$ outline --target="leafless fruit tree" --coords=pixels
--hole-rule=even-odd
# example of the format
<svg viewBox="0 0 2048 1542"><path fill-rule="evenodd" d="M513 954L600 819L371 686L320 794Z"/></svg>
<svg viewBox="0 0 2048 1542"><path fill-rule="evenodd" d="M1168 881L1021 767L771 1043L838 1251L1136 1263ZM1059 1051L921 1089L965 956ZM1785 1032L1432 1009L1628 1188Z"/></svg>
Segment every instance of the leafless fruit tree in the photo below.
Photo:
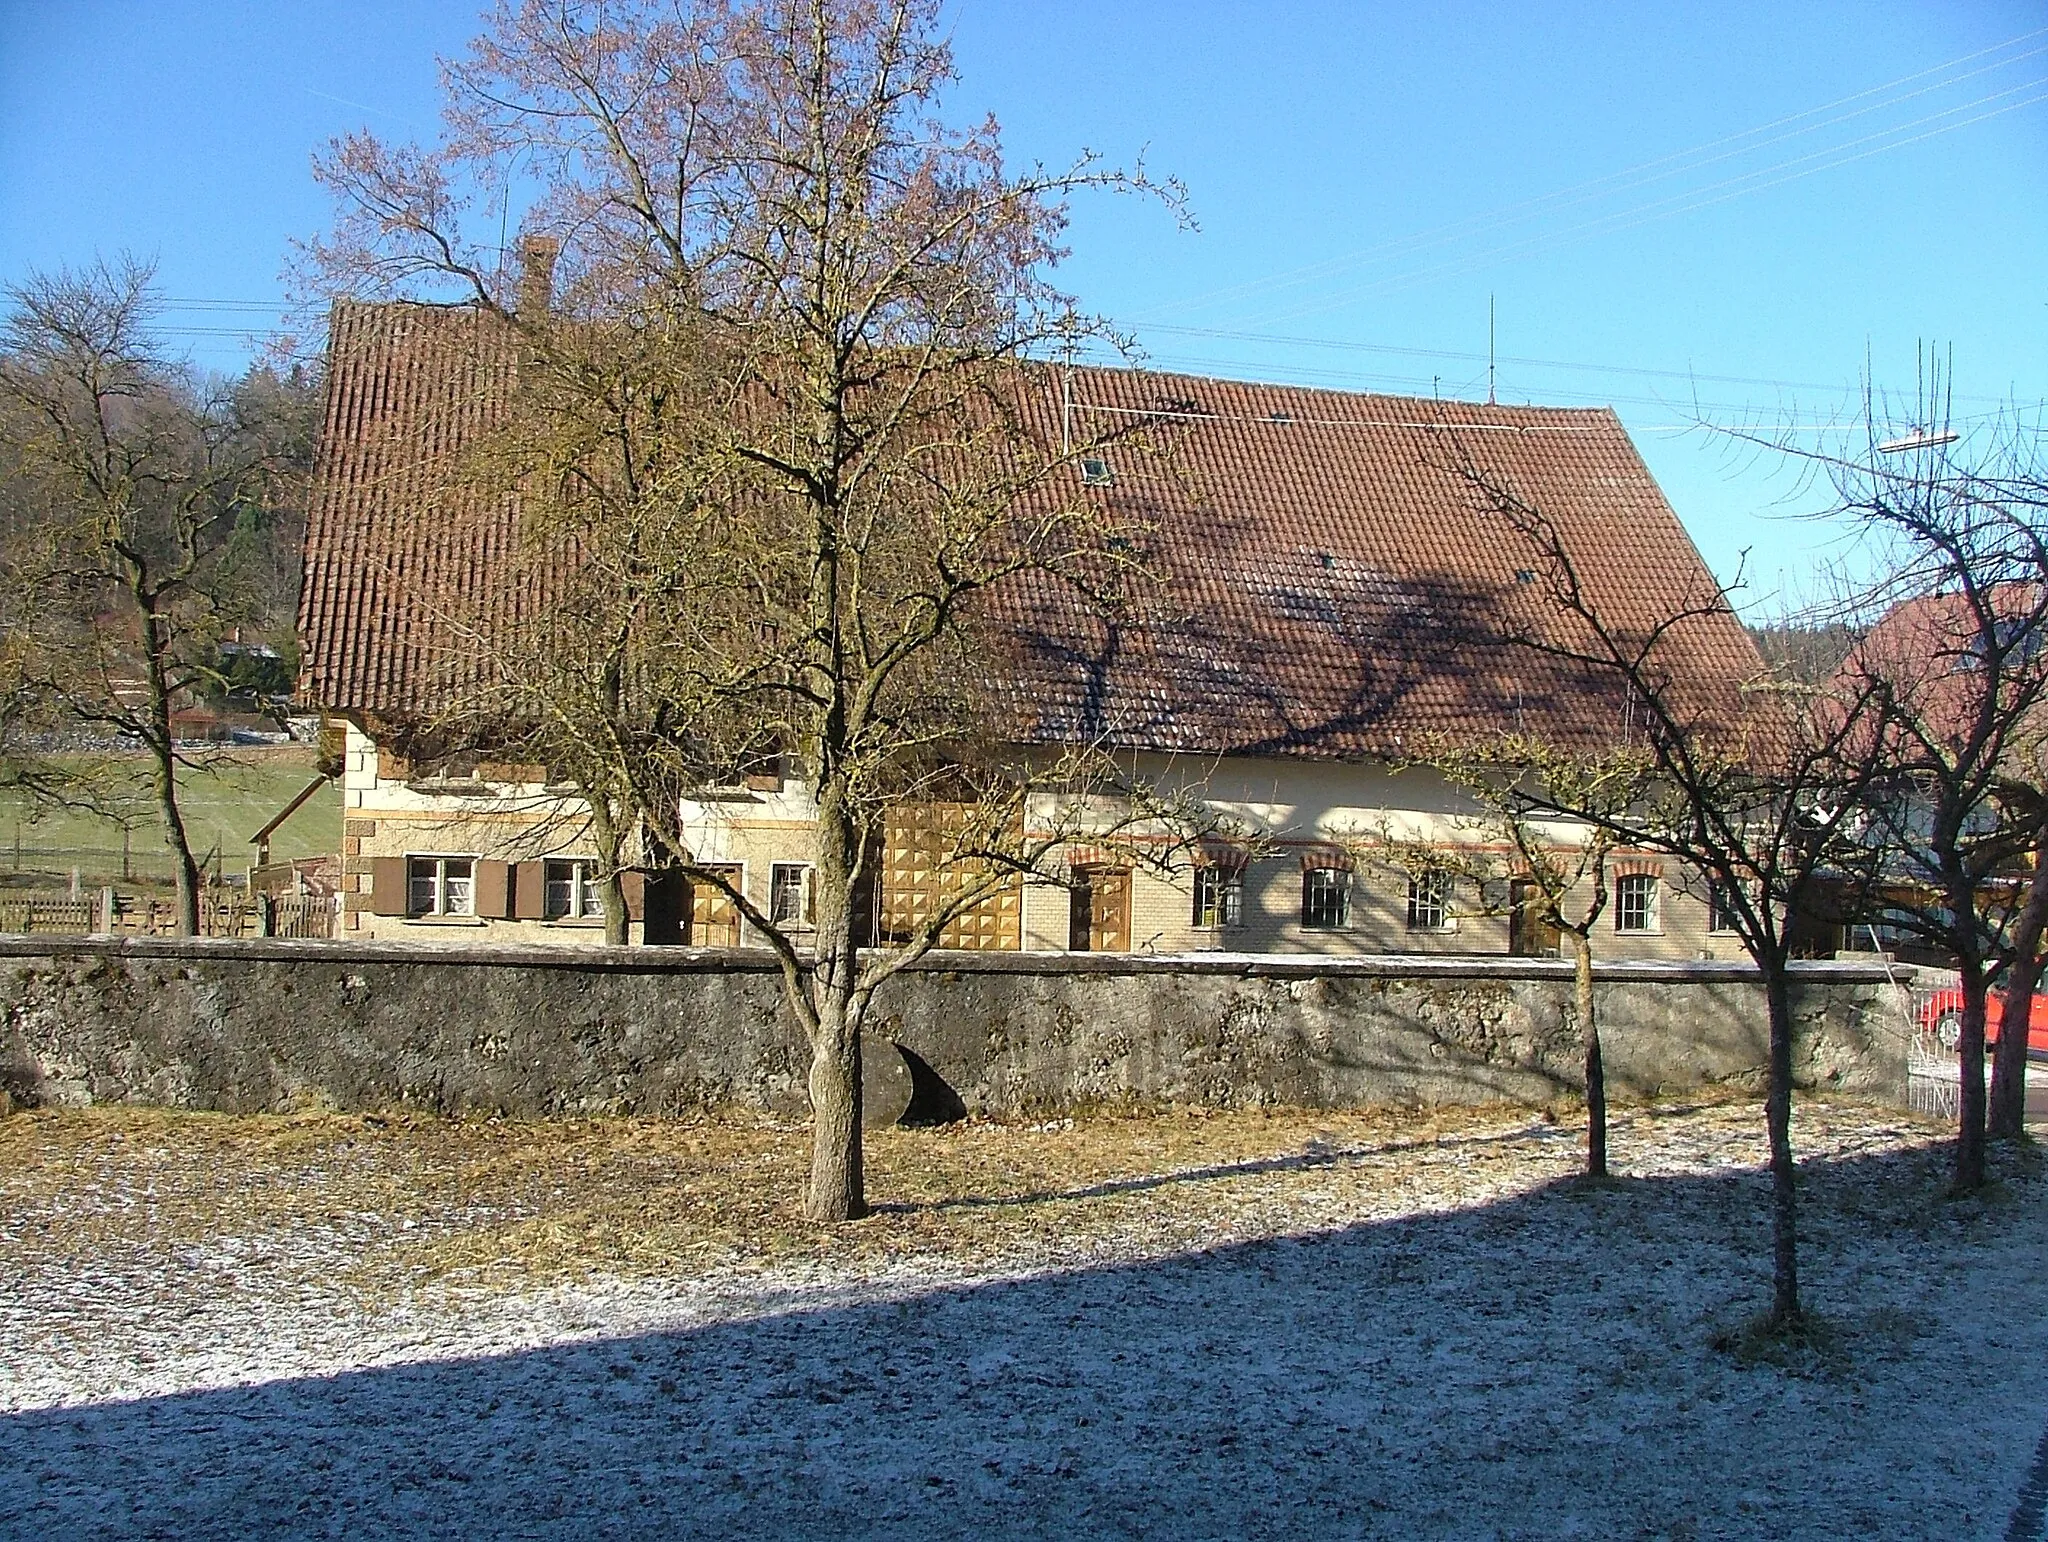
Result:
<svg viewBox="0 0 2048 1542"><path fill-rule="evenodd" d="M1794 1030L1789 967L1797 948L1799 922L1830 878L1869 858L1857 826L1859 801L1872 768L1868 701L1825 694L1822 684L1763 671L1733 700L1696 690L1678 665L1688 631L1735 615L1726 592L1707 586L1682 598L1659 624L1639 631L1616 627L1592 603L1554 522L1470 454L1463 461L1473 492L1501 518L1504 535L1527 545L1552 617L1515 642L1583 672L1589 689L1610 689L1623 700L1650 777L1643 797L1626 808L1571 808L1551 790L1559 812L1603 826L1621 843L1669 855L1711 885L1725 926L1737 936L1762 975L1769 1031L1765 1103L1772 1183L1773 1330L1796 1333L1803 1317L1798 1275L1796 1166L1791 1141Z"/></svg>
<svg viewBox="0 0 2048 1542"><path fill-rule="evenodd" d="M388 146L364 134L335 143L319 163L341 214L307 256L331 288L469 301L519 335L517 408L494 453L520 497L528 567L557 572L546 615L505 652L500 709L594 801L648 832L642 856L718 893L782 961L787 1001L810 1037L814 1143L806 1212L827 1221L865 1212L859 1118L860 1030L877 989L991 897L1051 868L1076 832L1108 840L1150 809L1113 758L1082 749L1006 751L1021 715L986 644L1006 596L1044 585L1115 612L1147 583L1143 522L1114 514L1077 467L1097 446L1048 414L1046 354L1109 335L1049 283L1071 195L1089 189L1179 198L1176 189L1084 159L1062 171L1009 171L994 126L946 127L935 104L954 73L932 0L761 0L743 5L528 2L497 7L467 57L446 67L446 135L435 149ZM802 927L771 914L700 851L701 816L724 785L777 756L799 777L818 829L813 904ZM920 832L939 880L930 903L879 923L887 946L871 948L866 909L891 819L940 808ZM559 243L555 306L520 302L497 247L510 197L531 194L523 228ZM1117 430L1130 455L1157 450L1146 424Z"/></svg>
<svg viewBox="0 0 2048 1542"><path fill-rule="evenodd" d="M1586 1174L1597 1179L1608 1174L1606 1083L1595 1001L1592 936L1611 899L1610 862L1618 842L1617 828L1639 811L1649 787L1650 765L1641 751L1623 746L1592 754L1567 751L1528 735L1514 734L1477 746L1418 747L1417 763L1438 772L1472 809L1451 819L1447 831L1432 835L1384 826L1351 839L1363 855L1412 877L1436 874L1470 897L1475 913L1505 915L1527 943L1544 931L1569 950L1574 966L1573 1011L1583 1050L1583 1081L1587 1113Z"/></svg>
<svg viewBox="0 0 2048 1542"><path fill-rule="evenodd" d="M2042 925L2048 917L2048 875L2033 858L2048 841L2048 800L2043 797L2044 728L2048 726L2048 493L2028 438L2011 437L1984 459L1967 460L1936 434L1914 449L1878 451L1868 453L1826 458L1844 512L1885 567L1861 603L1882 614L1843 664L1843 690L1873 701L1885 774L1865 800L1884 859L1855 908L1919 937L1955 960L1962 1000L1957 1034L1962 1073L1954 1183L1971 1191L1986 1180L1986 1125L2016 1136L2023 1120L2027 1031ZM1988 1121L1984 1074L1987 998L2002 972L2007 975L2008 1000L1991 1103L1997 1111Z"/></svg>

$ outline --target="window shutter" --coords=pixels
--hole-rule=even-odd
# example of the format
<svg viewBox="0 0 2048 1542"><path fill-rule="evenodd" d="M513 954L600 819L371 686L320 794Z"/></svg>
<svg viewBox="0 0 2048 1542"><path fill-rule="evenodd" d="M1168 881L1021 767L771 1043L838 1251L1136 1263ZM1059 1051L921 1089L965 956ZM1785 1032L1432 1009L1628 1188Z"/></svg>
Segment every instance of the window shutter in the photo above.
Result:
<svg viewBox="0 0 2048 1542"><path fill-rule="evenodd" d="M645 909L646 876L642 872L634 871L621 874L621 883L628 919L634 921L645 921Z"/></svg>
<svg viewBox="0 0 2048 1542"><path fill-rule="evenodd" d="M381 916L405 916L408 912L407 862L404 857L378 857L371 860L371 913Z"/></svg>
<svg viewBox="0 0 2048 1542"><path fill-rule="evenodd" d="M510 864L500 860L480 859L475 863L474 912L479 918L504 919L511 915Z"/></svg>
<svg viewBox="0 0 2048 1542"><path fill-rule="evenodd" d="M531 920L543 919L545 914L544 863L537 860L518 863L513 867L511 916L516 919Z"/></svg>

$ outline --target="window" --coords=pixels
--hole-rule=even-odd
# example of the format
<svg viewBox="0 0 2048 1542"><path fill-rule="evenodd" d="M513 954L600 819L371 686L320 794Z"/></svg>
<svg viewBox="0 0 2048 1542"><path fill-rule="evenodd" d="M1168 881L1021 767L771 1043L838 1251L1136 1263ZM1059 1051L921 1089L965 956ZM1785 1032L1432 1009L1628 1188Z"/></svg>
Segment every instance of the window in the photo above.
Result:
<svg viewBox="0 0 2048 1542"><path fill-rule="evenodd" d="M466 857L411 857L408 864L409 894L409 914L423 916L465 916L474 914L474 859Z"/></svg>
<svg viewBox="0 0 2048 1542"><path fill-rule="evenodd" d="M2031 617L2001 617L1994 621L1990 640L1980 633L1971 637L1965 644L1958 662L1958 669L1981 669L1995 650L2002 669L2014 671L2032 662L2040 655L2048 638Z"/></svg>
<svg viewBox="0 0 2048 1542"><path fill-rule="evenodd" d="M587 859L550 859L544 863L544 917L550 920L585 919L600 917L602 913L601 893L595 878L595 863Z"/></svg>
<svg viewBox="0 0 2048 1542"><path fill-rule="evenodd" d="M1242 926L1243 883L1241 870L1209 865L1195 868L1192 923L1195 928L1212 929Z"/></svg>
<svg viewBox="0 0 2048 1542"><path fill-rule="evenodd" d="M1347 925L1349 874L1344 869L1320 867L1307 869L1303 873L1302 927L1313 929L1337 929Z"/></svg>
<svg viewBox="0 0 2048 1542"><path fill-rule="evenodd" d="M780 792L785 780L784 756L773 745L751 751L743 761L740 770L742 783L749 791Z"/></svg>
<svg viewBox="0 0 2048 1542"><path fill-rule="evenodd" d="M811 865L795 863L773 863L770 872L770 920L778 925L808 925L814 920L814 908L811 890Z"/></svg>
<svg viewBox="0 0 2048 1542"><path fill-rule="evenodd" d="M1710 885L1708 900L1708 932L1718 934L1737 932L1736 909L1732 892L1725 884L1717 881Z"/></svg>
<svg viewBox="0 0 2048 1542"><path fill-rule="evenodd" d="M1453 876L1444 871L1424 871L1409 877L1407 905L1409 929L1421 931L1445 931L1452 929Z"/></svg>
<svg viewBox="0 0 2048 1542"><path fill-rule="evenodd" d="M1615 887L1615 931L1622 933L1649 933L1658 930L1658 878L1651 874L1631 874L1618 878Z"/></svg>
<svg viewBox="0 0 2048 1542"><path fill-rule="evenodd" d="M1091 487L1108 487L1114 485L1114 473L1107 459L1100 456L1082 456L1080 462L1083 485Z"/></svg>

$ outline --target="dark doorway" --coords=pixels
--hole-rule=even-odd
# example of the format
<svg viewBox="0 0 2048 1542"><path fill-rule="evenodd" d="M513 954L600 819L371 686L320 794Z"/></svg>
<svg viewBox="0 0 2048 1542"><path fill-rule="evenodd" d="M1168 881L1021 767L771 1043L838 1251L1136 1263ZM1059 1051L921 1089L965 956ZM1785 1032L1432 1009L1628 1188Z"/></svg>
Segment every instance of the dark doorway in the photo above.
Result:
<svg viewBox="0 0 2048 1542"><path fill-rule="evenodd" d="M643 941L648 946L679 946L685 942L685 918L689 901L689 886L681 873L663 872L647 875L644 886Z"/></svg>

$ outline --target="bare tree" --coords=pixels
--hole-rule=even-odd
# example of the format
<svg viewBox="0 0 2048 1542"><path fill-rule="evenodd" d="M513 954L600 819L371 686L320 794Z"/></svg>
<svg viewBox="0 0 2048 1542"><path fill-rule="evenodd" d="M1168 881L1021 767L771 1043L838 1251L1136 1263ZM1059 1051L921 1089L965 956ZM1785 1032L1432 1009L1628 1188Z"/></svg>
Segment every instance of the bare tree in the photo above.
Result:
<svg viewBox="0 0 2048 1542"><path fill-rule="evenodd" d="M1665 620L1640 632L1615 626L1592 602L1554 521L1469 453L1462 466L1476 494L1501 517L1505 534L1527 545L1552 614L1515 641L1581 674L1584 689L1610 694L1621 705L1650 777L1643 798L1623 808L1574 807L1554 796L1558 812L1601 825L1626 844L1668 854L1711 884L1724 923L1737 935L1761 974L1769 1031L1765 1107L1772 1181L1773 1332L1797 1333L1803 1322L1797 1258L1797 1175L1791 1140L1794 1029L1789 966L1798 948L1801 920L1827 884L1869 857L1856 826L1858 803L1873 763L1868 701L1820 695L1817 683L1759 671L1736 700L1702 687L1685 666L1694 640L1737 623L1724 591L1706 586L1676 598Z"/></svg>
<svg viewBox="0 0 2048 1542"><path fill-rule="evenodd" d="M992 124L956 132L933 109L953 70L930 0L758 0L750 5L528 3L497 8L467 58L446 69L448 137L431 151L347 138L319 163L342 213L308 255L331 288L468 299L519 335L519 403L493 455L520 494L529 573L570 569L548 592L592 597L528 622L527 666L500 672L499 707L577 776L587 798L642 823L653 859L720 894L783 962L786 999L812 1044L813 1155L806 1210L823 1221L865 1212L859 1120L860 1030L877 988L982 905L1052 867L1077 834L1108 841L1134 820L1163 817L1112 758L1087 750L1005 751L1014 716L990 642L1002 597L1050 585L1114 613L1145 580L1143 529L1114 515L1077 469L1096 444L1062 432L1037 356L1108 334L1049 284L1069 196L1084 189L1179 194L1086 157L1063 171L1008 172ZM699 850L690 812L753 762L783 756L803 782L817 828L814 911L801 933L767 911ZM930 902L882 924L879 951L865 922L891 821L936 808L917 834L940 881ZM559 241L559 306L520 302L493 247L515 179L539 190L524 223ZM558 665L596 630L595 676L569 680ZM1140 454L1146 426L1117 431Z"/></svg>
<svg viewBox="0 0 2048 1542"><path fill-rule="evenodd" d="M1994 1058L1993 1073L1987 1108L1987 1132L1991 1137L2017 1141L2025 1135L2027 1080L2031 1021L2044 963L2041 954L2044 932L2048 932L2048 816L2035 804L2026 820L2037 833L2024 897L2008 937L2008 962L2002 1002L2001 1034Z"/></svg>
<svg viewBox="0 0 2048 1542"><path fill-rule="evenodd" d="M1574 1015L1583 1048L1583 1080L1587 1112L1587 1175L1607 1177L1607 1099L1595 1001L1592 936L1610 901L1609 863L1618 842L1616 829L1639 811L1649 787L1649 763L1639 750L1623 747L1589 755L1567 752L1527 735L1508 735L1481 747L1445 747L1424 752L1422 759L1472 804L1475 812L1453 819L1449 842L1380 831L1368 846L1409 874L1443 874L1475 894L1480 912L1507 915L1512 925L1549 931L1570 950L1574 966Z"/></svg>
<svg viewBox="0 0 2048 1542"><path fill-rule="evenodd" d="M2007 1017L1999 1055L2006 1068L1999 1122L2016 1135L2023 1117L2026 1032L2045 897L2023 903L2026 863L2048 840L2048 804L2041 795L2040 747L2048 684L2048 488L2016 446L2004 446L1987 467L1963 463L1940 435L1922 434L1919 448L1829 460L1844 510L1890 567L1871 599L1889 609L1842 665L1848 689L1877 703L1887 778L1871 790L1867 805L1888 857L1860 909L1882 908L1890 925L1916 935L1955 960L1961 1003L1958 1044L1962 1075L1954 1182L1969 1191L1985 1182L1987 1118L1984 1070L1987 996L2008 966L2020 1015Z"/></svg>
<svg viewBox="0 0 2048 1542"><path fill-rule="evenodd" d="M151 795L174 863L180 929L198 930L200 875L179 804L179 778L192 764L179 748L171 713L190 692L220 680L217 645L257 612L248 570L252 548L237 536L264 509L294 453L265 423L250 395L230 384L201 382L160 355L149 332L155 304L148 265L127 261L37 275L6 291L7 317L0 331L0 395L12 494L0 578L16 603L11 671L19 698L97 735L139 743L149 758Z"/></svg>
<svg viewBox="0 0 2048 1542"><path fill-rule="evenodd" d="M1475 897L1475 913L1507 916L1512 926L1555 933L1555 942L1569 947L1574 965L1573 1010L1583 1049L1583 1079L1587 1108L1587 1175L1598 1179L1607 1175L1607 1099L1594 993L1592 934L1610 901L1609 862L1618 843L1614 824L1637 810L1646 792L1647 768L1641 753L1624 748L1593 755L1572 754L1525 735L1510 735L1481 747L1447 747L1422 752L1422 759L1473 805L1474 813L1452 818L1448 841L1382 827L1359 843L1369 856L1410 876L1446 879Z"/></svg>

